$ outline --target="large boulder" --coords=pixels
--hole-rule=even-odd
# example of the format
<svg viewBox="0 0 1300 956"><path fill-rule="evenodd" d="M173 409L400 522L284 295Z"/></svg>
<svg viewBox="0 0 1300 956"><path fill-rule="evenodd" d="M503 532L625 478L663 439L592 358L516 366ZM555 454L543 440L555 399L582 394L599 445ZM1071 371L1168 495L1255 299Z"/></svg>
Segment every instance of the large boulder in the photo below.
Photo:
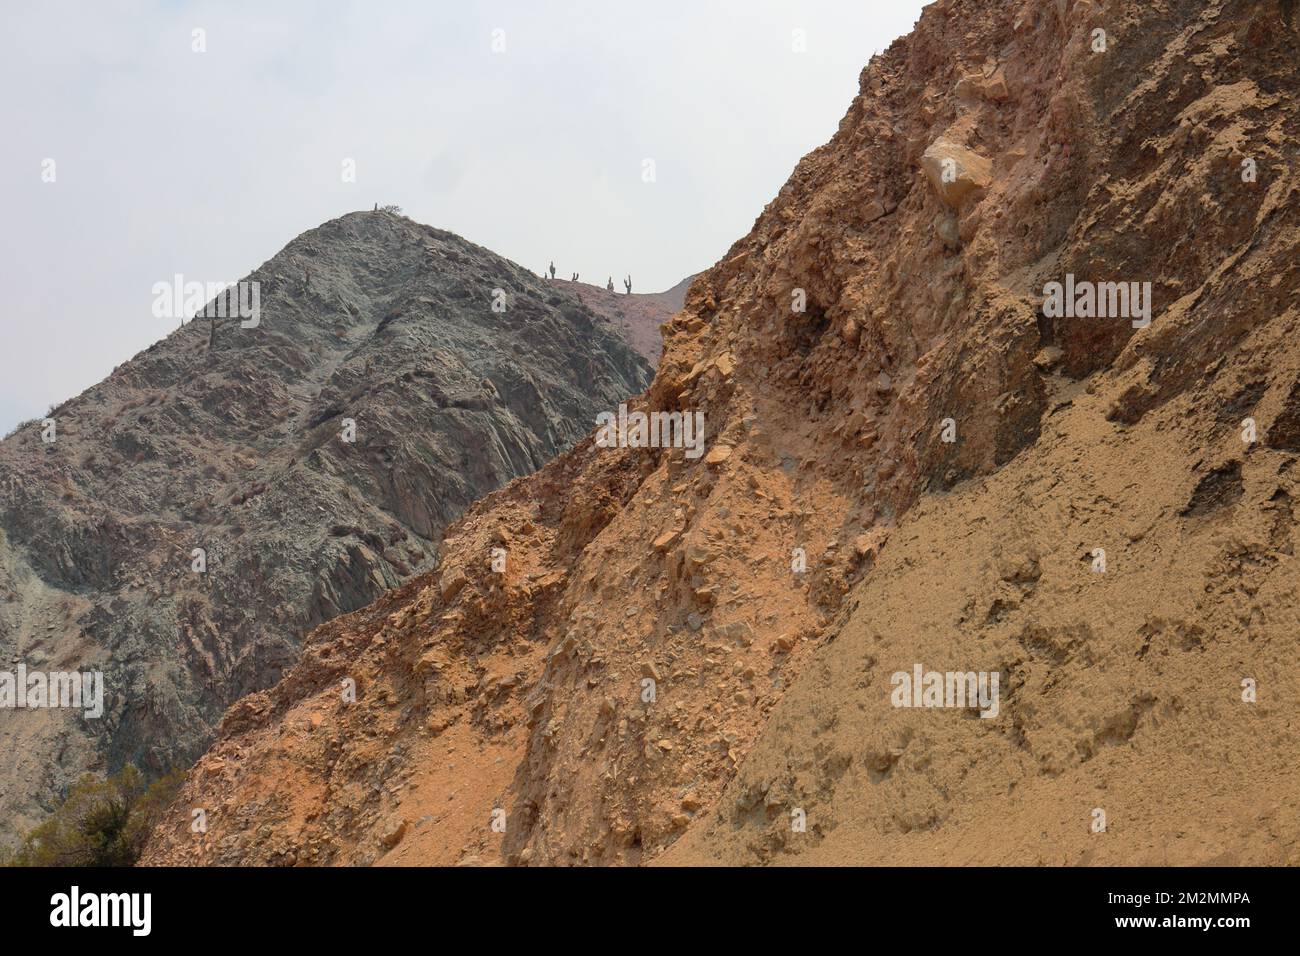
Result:
<svg viewBox="0 0 1300 956"><path fill-rule="evenodd" d="M922 167L934 189L943 201L950 206L957 207L967 195L976 190L987 188L992 181L992 165L990 160L959 144L940 138L928 147L922 157Z"/></svg>

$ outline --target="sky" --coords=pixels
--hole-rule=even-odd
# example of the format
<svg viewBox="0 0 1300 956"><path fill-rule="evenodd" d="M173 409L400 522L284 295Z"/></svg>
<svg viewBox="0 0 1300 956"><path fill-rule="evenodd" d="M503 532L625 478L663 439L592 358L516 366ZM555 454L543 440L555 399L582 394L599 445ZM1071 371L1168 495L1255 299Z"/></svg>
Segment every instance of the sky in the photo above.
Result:
<svg viewBox="0 0 1300 956"><path fill-rule="evenodd" d="M201 2L6 1L0 42L0 272L7 292L0 327L0 435L88 387L176 326L153 315L154 284L180 274L188 281L235 281L262 264L298 234L347 212L395 202L416 221L449 230L540 273L553 260L559 274L601 284L631 274L635 292L661 291L716 262L749 228L803 155L830 139L855 94L861 67L914 24L924 3L916 0L423 0Z"/></svg>

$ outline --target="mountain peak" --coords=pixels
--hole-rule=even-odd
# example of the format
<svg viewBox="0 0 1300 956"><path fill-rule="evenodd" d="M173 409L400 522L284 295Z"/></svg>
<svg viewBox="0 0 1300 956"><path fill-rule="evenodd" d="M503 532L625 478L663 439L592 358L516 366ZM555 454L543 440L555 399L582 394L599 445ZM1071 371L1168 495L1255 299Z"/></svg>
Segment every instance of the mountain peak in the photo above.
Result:
<svg viewBox="0 0 1300 956"><path fill-rule="evenodd" d="M314 625L365 605L434 561L440 531L474 501L537 468L586 434L598 414L646 387L652 369L601 312L491 252L453 234L383 211L349 213L306 231L242 281L257 284L259 313L254 324L234 314L195 318L53 411L55 440L46 442L40 421L23 426L0 446L0 644L28 664L67 660L105 672L106 712L101 723L77 721L65 711L0 712L0 736L10 753L67 755L55 769L19 773L0 799L8 827L34 822L61 789L90 767L116 767L129 760L151 774L188 764L206 747L224 710L240 696L274 683L296 658L301 639Z"/></svg>

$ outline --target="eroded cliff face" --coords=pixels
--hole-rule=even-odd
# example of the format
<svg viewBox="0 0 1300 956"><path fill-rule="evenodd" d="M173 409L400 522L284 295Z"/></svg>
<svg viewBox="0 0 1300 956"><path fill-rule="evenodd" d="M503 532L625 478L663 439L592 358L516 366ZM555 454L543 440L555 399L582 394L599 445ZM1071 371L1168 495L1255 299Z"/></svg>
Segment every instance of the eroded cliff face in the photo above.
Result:
<svg viewBox="0 0 1300 956"><path fill-rule="evenodd" d="M460 238L383 211L343 216L304 234L246 279L260 283L260 325L244 328L237 317L190 322L119 368L102 383L51 411L54 442L44 442L41 421L22 426L0 446L0 649L4 669L104 671L104 715L87 721L71 710L0 710L0 840L55 807L67 785L88 770L113 772L129 760L150 774L193 762L209 744L220 716L238 697L274 683L295 660L302 636L325 620L366 605L413 574L431 566L441 529L480 496L538 467L585 434L591 416L646 386L651 370L603 317L566 290ZM505 311L492 308L498 288Z"/></svg>
<svg viewBox="0 0 1300 956"><path fill-rule="evenodd" d="M314 632L300 663L278 686L235 704L151 846L151 863L638 863L664 861L978 861L983 846L998 863L1216 859L1216 840L1237 839L1237 862L1294 861L1296 784L1283 731L1295 722L1290 468L1300 444L1296 349L1295 52L1289 5L1272 3L938 0L915 29L863 70L860 92L831 142L804 159L746 237L692 285L640 410L704 413L708 451L599 447L591 436L550 465L479 502L446 532L441 568ZM997 671L1004 690L999 716L891 706L891 675L919 664L935 670ZM1089 282L1150 282L1151 314L1056 318L1044 311L1044 288L1069 276ZM1233 768L1267 755L1269 796L1243 796ZM1114 796L1107 842L1086 842L1100 790ZM1177 807L1200 821L1158 824L1162 795L1183 787ZM1243 702L1243 678L1277 695ZM1241 441L1245 417L1256 419L1260 441ZM189 828L195 808L207 811L206 833ZM1096 547L1110 556L1105 574L1092 571Z"/></svg>

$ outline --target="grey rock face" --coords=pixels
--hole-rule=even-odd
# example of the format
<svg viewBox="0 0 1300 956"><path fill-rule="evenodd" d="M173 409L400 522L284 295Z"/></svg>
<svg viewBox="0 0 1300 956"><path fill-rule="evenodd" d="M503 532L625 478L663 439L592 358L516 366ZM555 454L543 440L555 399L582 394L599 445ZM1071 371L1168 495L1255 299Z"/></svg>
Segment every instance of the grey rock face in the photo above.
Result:
<svg viewBox="0 0 1300 956"><path fill-rule="evenodd" d="M652 369L601 316L564 289L456 236L383 211L349 214L306 232L247 278L260 283L260 326L242 329L238 318L195 319L117 369L109 378L54 410L56 441L43 443L40 422L26 424L0 444L0 669L103 670L106 686L102 719L64 709L0 711L0 840L7 841L52 809L69 783L88 770L112 772L130 760L149 773L191 763L206 747L224 710L238 697L274 684L295 658L301 636L322 621L365 605L434 561L439 532L475 499L536 468L593 429L596 414L647 387ZM206 552L206 573L192 571L196 548ZM355 423L355 442L342 439L348 418Z"/></svg>

